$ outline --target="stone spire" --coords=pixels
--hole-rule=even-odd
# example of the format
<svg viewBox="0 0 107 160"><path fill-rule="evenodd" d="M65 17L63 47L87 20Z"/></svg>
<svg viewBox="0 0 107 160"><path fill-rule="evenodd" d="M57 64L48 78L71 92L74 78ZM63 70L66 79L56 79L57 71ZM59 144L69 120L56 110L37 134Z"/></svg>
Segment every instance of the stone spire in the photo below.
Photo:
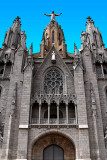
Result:
<svg viewBox="0 0 107 160"><path fill-rule="evenodd" d="M90 16L89 16L85 19L89 20L85 23L89 24L87 23L93 23L94 25L94 23Z"/></svg>
<svg viewBox="0 0 107 160"><path fill-rule="evenodd" d="M30 68L33 69L33 60L32 56L33 48L33 44L31 42L31 44L28 56L27 55L26 63L24 69L24 71L27 67L28 66L32 67Z"/></svg>
<svg viewBox="0 0 107 160"><path fill-rule="evenodd" d="M77 47L75 43L74 44L74 52L75 56L78 55Z"/></svg>
<svg viewBox="0 0 107 160"><path fill-rule="evenodd" d="M20 31L21 23L20 19L21 19L18 15L13 22L13 24L12 28L14 32L16 29Z"/></svg>
<svg viewBox="0 0 107 160"><path fill-rule="evenodd" d="M13 23L13 26L9 28L10 29L6 32L4 41L3 45L4 47L16 49L21 43L20 40L21 42L21 23L19 19L20 19L19 16L17 16Z"/></svg>
<svg viewBox="0 0 107 160"><path fill-rule="evenodd" d="M33 50L33 43L31 43L29 54L31 57Z"/></svg>
<svg viewBox="0 0 107 160"><path fill-rule="evenodd" d="M89 16L85 19L87 19L86 26L86 32L89 33L94 29L95 29L94 23L90 16Z"/></svg>
<svg viewBox="0 0 107 160"><path fill-rule="evenodd" d="M103 47L101 46L104 46L102 38L101 32L99 32L98 28L96 28L93 21L90 16L87 17L86 28L86 32L82 32L81 35L82 45L81 49L82 47L87 45L90 49L101 48Z"/></svg>

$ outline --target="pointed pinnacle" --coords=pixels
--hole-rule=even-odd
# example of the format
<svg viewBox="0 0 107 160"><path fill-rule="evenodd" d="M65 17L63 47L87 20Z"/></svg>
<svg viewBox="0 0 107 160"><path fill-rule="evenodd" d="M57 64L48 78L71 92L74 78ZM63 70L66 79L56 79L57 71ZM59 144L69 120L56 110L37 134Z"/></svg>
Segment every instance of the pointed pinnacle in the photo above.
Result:
<svg viewBox="0 0 107 160"><path fill-rule="evenodd" d="M78 55L77 47L75 43L74 44L74 54L77 55Z"/></svg>
<svg viewBox="0 0 107 160"><path fill-rule="evenodd" d="M16 21L20 21L18 20L21 19L18 15L16 18Z"/></svg>
<svg viewBox="0 0 107 160"><path fill-rule="evenodd" d="M14 24L15 22L21 25L21 23L20 19L21 19L18 15L13 22Z"/></svg>
<svg viewBox="0 0 107 160"><path fill-rule="evenodd" d="M74 41L74 49L77 49L77 47Z"/></svg>
<svg viewBox="0 0 107 160"><path fill-rule="evenodd" d="M89 16L85 19L91 20L91 17Z"/></svg>
<svg viewBox="0 0 107 160"><path fill-rule="evenodd" d="M33 43L31 43L29 55L32 55L33 49Z"/></svg>
<svg viewBox="0 0 107 160"><path fill-rule="evenodd" d="M88 21L86 23L90 22L94 24L94 22L89 15L86 19L88 19Z"/></svg>
<svg viewBox="0 0 107 160"><path fill-rule="evenodd" d="M30 49L34 48L33 47L33 43L31 43Z"/></svg>

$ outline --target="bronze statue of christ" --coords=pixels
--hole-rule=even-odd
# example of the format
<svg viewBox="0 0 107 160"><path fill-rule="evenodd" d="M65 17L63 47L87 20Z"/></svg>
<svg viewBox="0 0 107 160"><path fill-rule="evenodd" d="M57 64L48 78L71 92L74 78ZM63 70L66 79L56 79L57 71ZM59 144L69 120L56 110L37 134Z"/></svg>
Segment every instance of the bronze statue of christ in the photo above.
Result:
<svg viewBox="0 0 107 160"><path fill-rule="evenodd" d="M59 16L63 13L57 14L55 14L53 10L52 13L53 14L45 14L43 15L50 16L51 16L51 21L55 21L55 16Z"/></svg>

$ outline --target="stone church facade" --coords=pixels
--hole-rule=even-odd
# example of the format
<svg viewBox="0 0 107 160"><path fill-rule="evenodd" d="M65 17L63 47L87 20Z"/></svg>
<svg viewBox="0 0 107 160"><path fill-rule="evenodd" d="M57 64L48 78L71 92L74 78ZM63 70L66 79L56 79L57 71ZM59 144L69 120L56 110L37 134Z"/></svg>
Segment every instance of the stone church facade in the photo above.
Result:
<svg viewBox="0 0 107 160"><path fill-rule="evenodd" d="M29 52L26 46L26 35L24 31L21 31L21 23L18 16L14 21L12 27L6 32L2 48L0 50L0 159L3 160L107 160L107 50L104 45L101 33L95 26L93 20L89 17L87 18L86 27L86 31L81 31L81 47L78 52L76 45L74 45L74 54L68 53L63 31L56 21L52 20L49 23L43 33L42 42L40 46L40 52L33 54L33 46L31 45Z"/></svg>

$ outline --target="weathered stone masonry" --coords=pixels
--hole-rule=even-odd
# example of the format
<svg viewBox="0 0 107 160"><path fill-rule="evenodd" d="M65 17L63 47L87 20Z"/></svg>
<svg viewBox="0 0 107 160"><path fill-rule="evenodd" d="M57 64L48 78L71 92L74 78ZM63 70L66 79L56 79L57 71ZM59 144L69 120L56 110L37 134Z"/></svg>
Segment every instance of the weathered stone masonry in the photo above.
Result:
<svg viewBox="0 0 107 160"><path fill-rule="evenodd" d="M101 33L95 26L93 20L89 17L87 18L86 27L86 31L81 31L81 47L78 52L76 44L74 44L74 54L68 53L63 31L56 21L52 20L46 27L43 33L42 42L40 46L40 52L34 54L32 43L29 51L26 46L26 36L25 31L21 31L21 24L20 19L18 16L14 21L12 26L6 33L3 45L0 49L0 159L3 160L75 160L107 160L107 50L104 45Z"/></svg>

